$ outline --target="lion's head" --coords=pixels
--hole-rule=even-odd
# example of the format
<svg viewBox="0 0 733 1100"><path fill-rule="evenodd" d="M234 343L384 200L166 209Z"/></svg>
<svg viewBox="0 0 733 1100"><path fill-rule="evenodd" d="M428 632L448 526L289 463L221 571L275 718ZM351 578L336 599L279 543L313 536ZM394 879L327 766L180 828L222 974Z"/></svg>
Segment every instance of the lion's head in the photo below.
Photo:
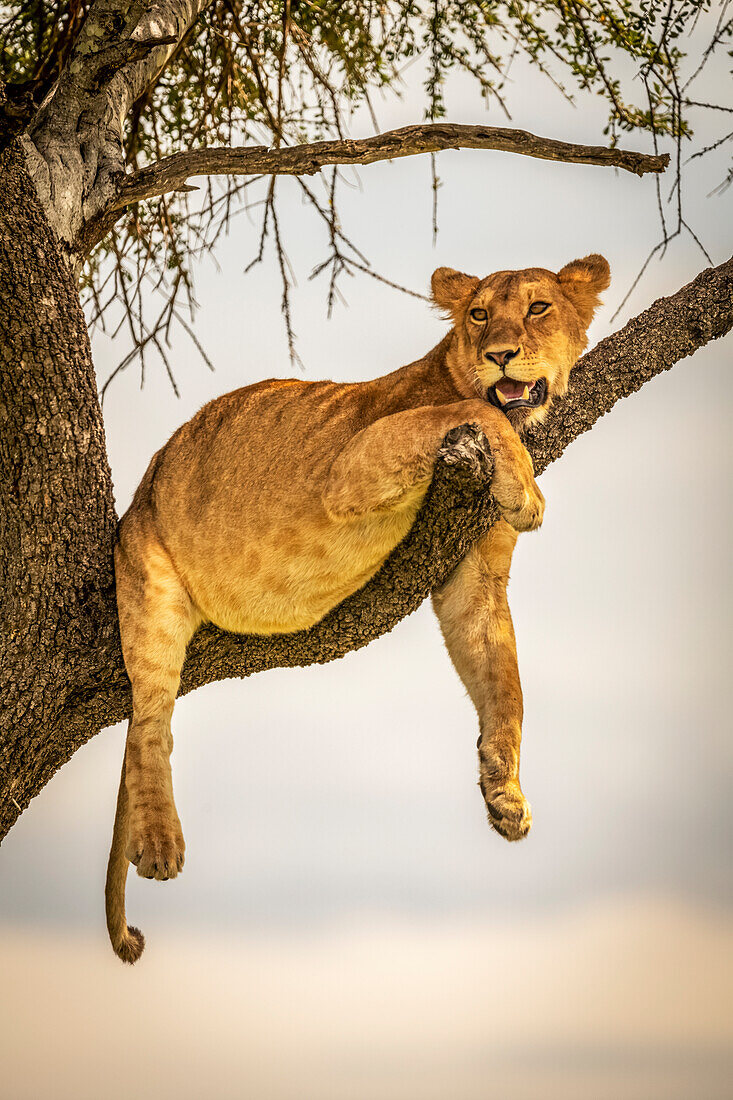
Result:
<svg viewBox="0 0 733 1100"><path fill-rule="evenodd" d="M448 354L448 366L460 390L467 396L479 395L504 412L517 431L544 416L552 398L566 392L570 371L587 344L587 332L602 291L610 284L609 263L601 255L590 255L567 264L557 274L542 268L498 272L482 279L446 268L437 268L432 277L433 300L454 321L454 334Z"/></svg>

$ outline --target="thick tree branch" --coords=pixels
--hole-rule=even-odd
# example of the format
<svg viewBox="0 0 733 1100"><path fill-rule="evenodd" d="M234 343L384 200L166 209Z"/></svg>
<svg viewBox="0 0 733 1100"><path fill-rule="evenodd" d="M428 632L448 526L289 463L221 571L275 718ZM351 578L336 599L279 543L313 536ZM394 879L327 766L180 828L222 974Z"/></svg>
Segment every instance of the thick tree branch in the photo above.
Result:
<svg viewBox="0 0 733 1100"><path fill-rule="evenodd" d="M654 156L630 150L573 144L539 136L523 130L489 126L451 124L442 122L408 126L363 139L347 139L276 148L257 146L204 148L175 154L146 167L122 180L117 194L96 223L87 226L80 238L81 251L88 253L113 225L121 210L132 203L186 188L188 179L195 176L222 175L309 175L329 165L365 165L380 161L446 150L467 148L511 152L546 160L616 167L639 175L663 172L669 162L668 154Z"/></svg>
<svg viewBox="0 0 733 1100"><path fill-rule="evenodd" d="M309 631L268 637L229 634L210 626L199 629L190 645L182 679L181 695L215 680L245 676L272 667L324 663L366 645L414 610L450 573L472 543L489 528L497 513L489 490L490 460L474 428L453 432L438 461L429 495L412 529L374 578ZM586 355L574 370L569 394L554 406L544 425L534 430L527 443L540 473L617 401L712 340L723 336L733 328L733 258L718 267L705 270L673 296L661 299ZM44 754L40 760L26 753L6 762L6 773L0 789L0 837L4 836L27 804L74 751L99 730L129 715L131 700L117 633L113 589L109 586L98 618L89 676L70 685L53 723L44 724Z"/></svg>
<svg viewBox="0 0 733 1100"><path fill-rule="evenodd" d="M121 127L132 104L157 77L181 39L211 0L157 0L153 4L144 0L95 0L81 29L56 86L35 117L23 141L28 168L48 218L61 240L70 244L88 221L94 220L115 198L125 167Z"/></svg>
<svg viewBox="0 0 733 1100"><path fill-rule="evenodd" d="M140 30L138 25L145 14L147 5L141 0L126 3L122 0L95 0L78 34L67 64L62 71L56 88L46 108L47 118L56 112L75 111L76 106L83 97L92 97L109 84L110 80L124 65L146 58L150 50L158 46L175 45L176 37L156 29L152 34L147 27Z"/></svg>
<svg viewBox="0 0 733 1100"><path fill-rule="evenodd" d="M85 112L93 113L99 109L93 98L103 89L114 100L119 123L134 102L156 78L169 59L175 47L211 0L120 0L95 0L77 36L73 49L52 96L41 112L35 129L55 126L57 117L76 117L80 104ZM124 68L124 79L113 86L112 78Z"/></svg>

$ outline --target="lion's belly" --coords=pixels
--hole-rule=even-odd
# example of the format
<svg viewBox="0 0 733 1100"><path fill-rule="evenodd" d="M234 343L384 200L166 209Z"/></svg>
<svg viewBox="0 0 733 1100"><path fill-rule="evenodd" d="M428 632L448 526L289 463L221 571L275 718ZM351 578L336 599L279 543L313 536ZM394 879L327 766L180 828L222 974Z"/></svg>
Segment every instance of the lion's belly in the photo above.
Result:
<svg viewBox="0 0 733 1100"><path fill-rule="evenodd" d="M282 633L311 627L326 615L330 609L365 584L411 527L421 501L416 499L398 512L374 515L366 519L344 523L307 522L282 524L252 537L245 534L214 545L209 542L202 552L193 545L191 554L174 554L174 559L190 593L205 619L230 632L263 634Z"/></svg>

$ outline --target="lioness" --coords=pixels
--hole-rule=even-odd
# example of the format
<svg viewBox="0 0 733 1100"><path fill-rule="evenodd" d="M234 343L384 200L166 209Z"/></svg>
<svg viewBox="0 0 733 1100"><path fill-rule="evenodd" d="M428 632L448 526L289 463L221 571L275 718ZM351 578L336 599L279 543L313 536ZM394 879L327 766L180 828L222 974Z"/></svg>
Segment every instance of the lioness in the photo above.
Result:
<svg viewBox="0 0 733 1100"><path fill-rule="evenodd" d="M586 332L610 274L605 258L590 254L555 273L539 268L499 272L482 279L439 267L432 276L433 301L453 320L451 331L426 357L377 379L358 384L267 380L214 399L178 430L153 459L119 527L115 556L117 595L124 661L132 684L134 714L128 731L106 887L107 924L113 947L122 961L135 962L145 946L141 932L126 925L124 898L128 860L144 878L173 879L183 868L185 846L174 801L169 757L172 749L171 718L187 645L198 625L209 620L227 631L269 634L306 629L369 579L410 528L426 492L440 445L449 430L468 422L479 426L488 438L494 459L492 491L503 515L432 598L449 653L479 715L480 784L492 827L509 841L525 837L531 825L530 808L521 791L518 774L523 706L512 623L505 593L517 532L536 529L543 520L544 501L519 434L527 424L544 416L553 397L566 391L569 373L586 344Z"/></svg>

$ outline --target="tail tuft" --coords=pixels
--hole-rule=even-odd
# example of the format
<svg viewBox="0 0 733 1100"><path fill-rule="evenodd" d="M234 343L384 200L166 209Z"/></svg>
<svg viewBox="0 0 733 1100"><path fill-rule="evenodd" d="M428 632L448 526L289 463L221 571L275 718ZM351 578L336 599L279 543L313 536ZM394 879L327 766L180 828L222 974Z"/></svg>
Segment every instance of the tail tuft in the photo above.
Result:
<svg viewBox="0 0 733 1100"><path fill-rule="evenodd" d="M129 926L125 926L125 931L122 937L118 943L113 943L113 948L118 957L125 963L132 965L137 962L143 952L145 944L145 938L143 934L139 929Z"/></svg>

